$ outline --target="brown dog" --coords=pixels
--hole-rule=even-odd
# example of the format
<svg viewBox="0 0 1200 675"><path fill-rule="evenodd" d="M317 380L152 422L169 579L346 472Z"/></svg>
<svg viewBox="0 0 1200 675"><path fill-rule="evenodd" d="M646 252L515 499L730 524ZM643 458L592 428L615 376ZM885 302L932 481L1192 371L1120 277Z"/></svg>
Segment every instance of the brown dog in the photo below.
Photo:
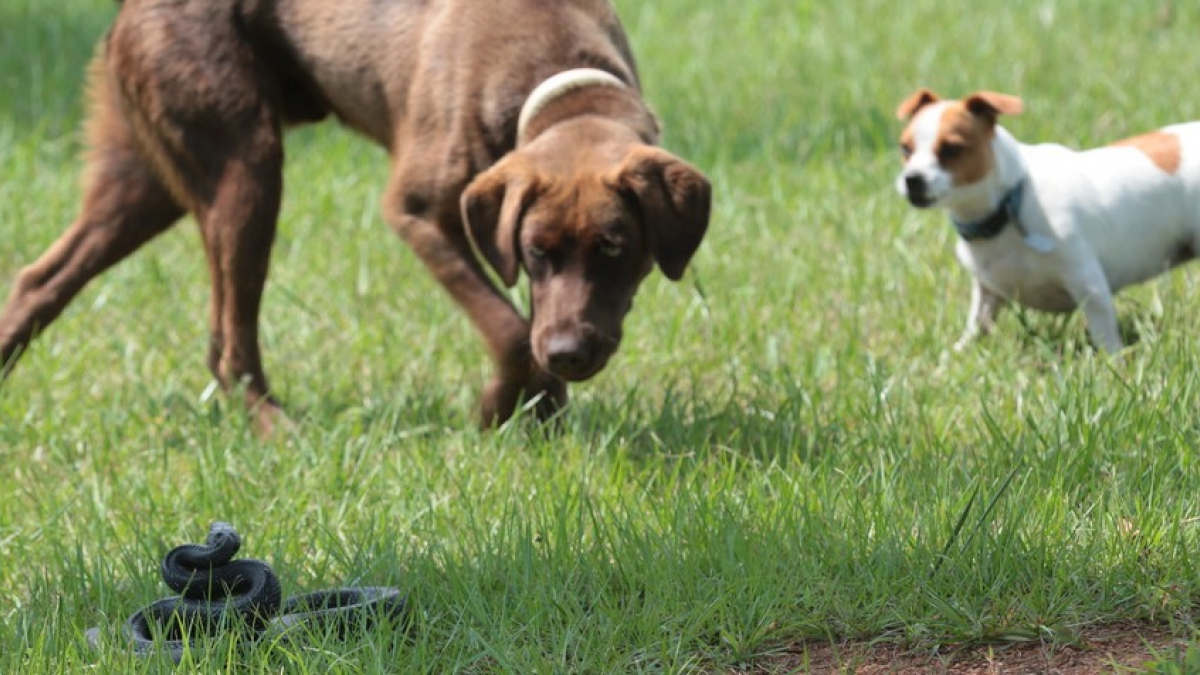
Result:
<svg viewBox="0 0 1200 675"><path fill-rule="evenodd" d="M382 204L387 222L410 245L479 329L498 368L481 397L484 425L508 420L522 399L536 399L539 416L550 415L567 400L566 383L596 375L615 351L635 290L656 262L668 278L679 279L707 229L711 185L695 168L657 147L658 124L640 97L635 64L614 9L603 0L126 0L91 68L90 151L81 214L65 234L19 276L0 318L0 365L9 366L34 336L52 322L88 281L191 212L201 227L212 279L208 365L224 389L240 387L261 431L269 433L282 416L262 370L257 321L281 197L283 128L320 119L329 114L391 151L393 173ZM531 319L520 316L474 257L471 243L510 287L524 268L533 286Z"/></svg>

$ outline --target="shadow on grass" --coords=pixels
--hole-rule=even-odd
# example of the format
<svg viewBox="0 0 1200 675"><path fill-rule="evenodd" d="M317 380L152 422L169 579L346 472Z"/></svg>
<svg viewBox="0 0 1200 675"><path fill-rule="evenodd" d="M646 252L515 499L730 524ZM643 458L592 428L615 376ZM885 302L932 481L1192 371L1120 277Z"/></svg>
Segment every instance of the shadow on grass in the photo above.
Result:
<svg viewBox="0 0 1200 675"><path fill-rule="evenodd" d="M802 382L784 374L775 374L754 391L705 392L703 385L671 385L653 401L634 389L623 399L598 400L568 408L566 425L574 434L588 439L593 447L620 446L634 459L649 460L654 458L702 461L713 454L733 453L754 463L785 463L792 460L812 461L844 440L843 430L837 423L824 419Z"/></svg>
<svg viewBox="0 0 1200 675"><path fill-rule="evenodd" d="M1018 338L1025 348L1038 349L1057 360L1069 354L1077 357L1103 353L1091 340L1081 311L1058 315L1049 315L1015 306L1012 311L1016 323L1019 328ZM1143 307L1137 307L1131 311L1127 305L1117 304L1118 331L1123 344L1127 347L1137 345L1142 341L1144 332L1152 336L1161 334L1163 327L1162 317Z"/></svg>

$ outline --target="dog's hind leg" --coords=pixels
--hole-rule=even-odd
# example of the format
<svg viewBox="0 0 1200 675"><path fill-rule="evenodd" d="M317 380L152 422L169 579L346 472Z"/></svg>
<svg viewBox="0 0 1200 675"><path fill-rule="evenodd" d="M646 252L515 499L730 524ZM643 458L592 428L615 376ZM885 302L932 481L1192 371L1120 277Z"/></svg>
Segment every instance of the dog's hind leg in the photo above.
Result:
<svg viewBox="0 0 1200 675"><path fill-rule="evenodd" d="M84 179L84 195L79 216L60 238L39 258L20 272L6 304L0 314L0 372L6 372L33 338L50 324L90 280L172 225L184 212L135 146L129 127L119 110L110 81L103 70L103 57L98 57L93 63L90 74L91 108L87 131L91 147Z"/></svg>
<svg viewBox="0 0 1200 675"><path fill-rule="evenodd" d="M210 198L196 209L208 257L212 287L208 367L225 390L241 389L246 407L253 413L257 432L268 437L286 420L278 403L271 394L261 359L258 322L282 191L282 151L280 133L270 134L270 124L264 124L255 135L226 137L231 151L224 161Z"/></svg>
<svg viewBox="0 0 1200 675"><path fill-rule="evenodd" d="M1064 280L1067 289L1083 312L1087 321L1087 330L1095 346L1110 354L1118 352L1123 348L1111 289L1099 261L1094 259L1079 270L1075 271Z"/></svg>
<svg viewBox="0 0 1200 675"><path fill-rule="evenodd" d="M260 433L269 435L284 417L271 395L260 357L258 319L281 198L283 154L278 85L264 69L230 16L231 3L194 3L181 7L179 12L138 11L135 4L120 15L109 37L108 56L112 72L118 79L137 140L176 199L196 217L205 246L211 277L209 367L224 390L239 389Z"/></svg>

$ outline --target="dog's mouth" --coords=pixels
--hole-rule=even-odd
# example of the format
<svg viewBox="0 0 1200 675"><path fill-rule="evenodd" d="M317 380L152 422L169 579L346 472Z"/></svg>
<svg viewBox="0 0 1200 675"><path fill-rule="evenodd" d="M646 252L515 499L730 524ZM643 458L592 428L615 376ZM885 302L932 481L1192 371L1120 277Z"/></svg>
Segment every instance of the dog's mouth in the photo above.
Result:
<svg viewBox="0 0 1200 675"><path fill-rule="evenodd" d="M587 361L565 363L552 360L541 364L546 371L558 378L568 382L582 382L588 380L597 375L606 367L610 354L604 354L593 357Z"/></svg>
<svg viewBox="0 0 1200 675"><path fill-rule="evenodd" d="M919 194L909 193L907 196L909 203L914 207L923 209L932 207L936 204L937 200L929 195L924 193Z"/></svg>
<svg viewBox="0 0 1200 675"><path fill-rule="evenodd" d="M551 367L547 369L551 374L558 378L568 382L583 382L590 379L598 374L603 370L608 360L605 359L591 367L579 369L569 368L565 369Z"/></svg>

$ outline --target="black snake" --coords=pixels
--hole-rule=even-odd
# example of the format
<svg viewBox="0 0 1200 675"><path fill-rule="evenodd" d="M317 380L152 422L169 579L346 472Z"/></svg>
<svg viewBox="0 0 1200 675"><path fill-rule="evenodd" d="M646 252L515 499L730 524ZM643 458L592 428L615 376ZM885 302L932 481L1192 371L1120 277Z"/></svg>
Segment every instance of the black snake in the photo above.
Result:
<svg viewBox="0 0 1200 675"><path fill-rule="evenodd" d="M213 522L204 544L183 544L166 553L161 566L161 578L177 595L158 600L137 611L124 622L121 633L136 655L151 655L161 648L177 662L198 638L231 631L245 630L256 636L290 634L301 626L320 631L331 630L343 639L352 630L367 630L376 620L399 619L405 614L406 604L398 589L383 587L350 587L300 594L283 600L280 582L267 563L252 559L232 560L242 544L240 537L232 525L222 522ZM86 633L90 645L98 649L103 647L101 628L91 628Z"/></svg>

